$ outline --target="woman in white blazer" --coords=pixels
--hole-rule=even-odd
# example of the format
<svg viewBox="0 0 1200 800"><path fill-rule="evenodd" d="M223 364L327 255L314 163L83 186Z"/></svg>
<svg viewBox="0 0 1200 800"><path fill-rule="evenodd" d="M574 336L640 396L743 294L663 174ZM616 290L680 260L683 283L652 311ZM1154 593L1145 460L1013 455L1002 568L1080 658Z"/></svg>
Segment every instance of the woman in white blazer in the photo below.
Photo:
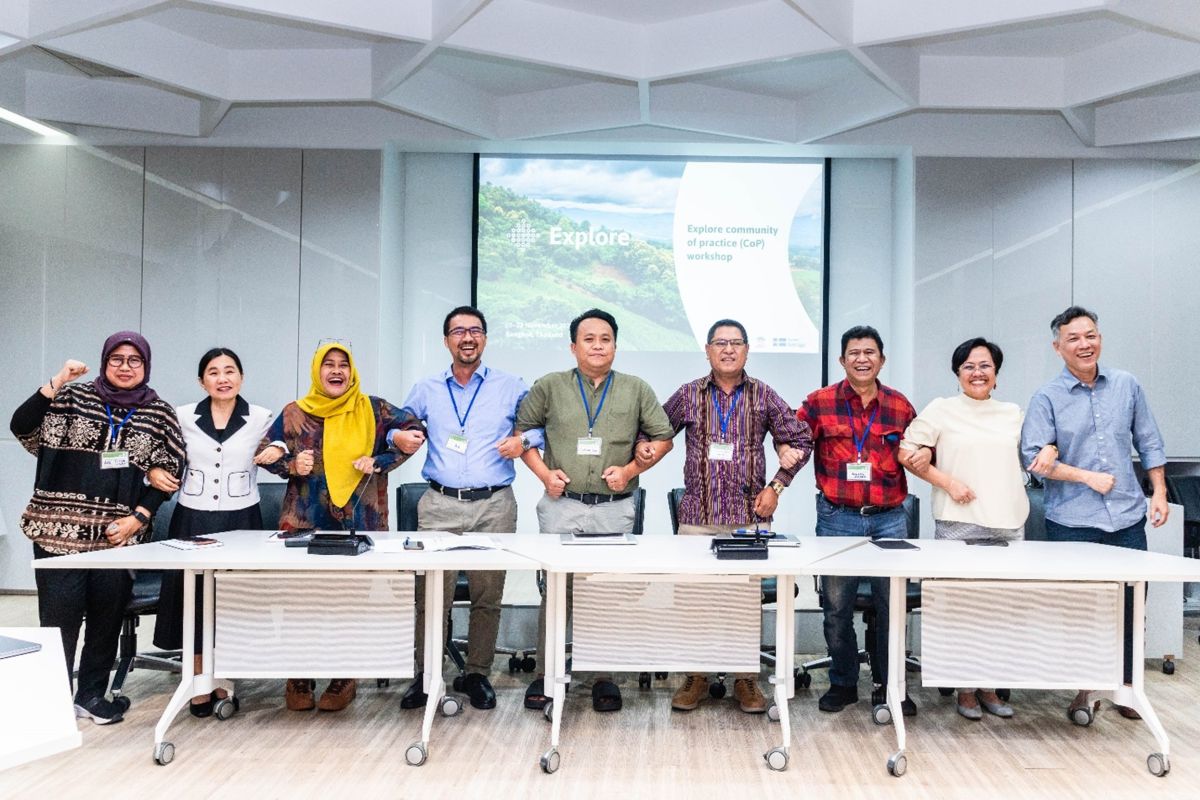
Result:
<svg viewBox="0 0 1200 800"><path fill-rule="evenodd" d="M197 403L181 406L177 410L187 451L187 462L183 480L171 488L179 490L177 505L171 517L169 535L175 539L233 530L261 530L263 526L257 482L257 465L278 459L280 451L272 447L256 459L254 453L274 417L269 410L249 403L239 395L244 375L239 357L228 348L212 348L199 361L198 380L209 397ZM169 650L182 648L183 584L181 571L164 572L153 643L158 647ZM196 717L211 716L215 701L224 698L225 690L218 689L209 696L194 697L189 710ZM201 626L196 621L195 666L198 673L201 669ZM197 613L202 606L197 600Z"/></svg>

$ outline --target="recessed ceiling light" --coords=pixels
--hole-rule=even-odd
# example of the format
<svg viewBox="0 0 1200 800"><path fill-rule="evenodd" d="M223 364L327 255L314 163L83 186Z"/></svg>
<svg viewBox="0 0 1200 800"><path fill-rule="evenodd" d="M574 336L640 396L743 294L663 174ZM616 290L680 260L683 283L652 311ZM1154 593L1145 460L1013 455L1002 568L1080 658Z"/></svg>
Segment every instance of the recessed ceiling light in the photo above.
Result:
<svg viewBox="0 0 1200 800"><path fill-rule="evenodd" d="M68 138L68 134L64 132L38 122L4 108L0 106L0 120L4 121L42 136L50 138L63 139Z"/></svg>

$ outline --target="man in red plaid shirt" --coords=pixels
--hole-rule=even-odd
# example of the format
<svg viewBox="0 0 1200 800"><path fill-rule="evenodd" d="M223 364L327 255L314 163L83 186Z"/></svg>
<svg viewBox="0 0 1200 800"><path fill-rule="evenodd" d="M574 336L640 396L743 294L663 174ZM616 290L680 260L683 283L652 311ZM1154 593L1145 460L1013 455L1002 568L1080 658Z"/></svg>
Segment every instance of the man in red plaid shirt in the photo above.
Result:
<svg viewBox="0 0 1200 800"><path fill-rule="evenodd" d="M818 489L816 535L906 538L906 516L902 504L908 494L905 473L896 456L904 431L916 415L912 404L899 392L877 381L885 361L882 339L874 327L856 326L842 334L840 362L847 377L808 396L796 416L810 427L814 444L813 461ZM853 625L853 613L860 577L823 577L824 632L832 664L829 672L831 687L818 703L821 711L836 712L858 700L857 688L859 668L857 642ZM871 578L875 614L873 679L876 687L886 684L888 628L888 579ZM915 715L916 707L906 696L902 704L904 715Z"/></svg>

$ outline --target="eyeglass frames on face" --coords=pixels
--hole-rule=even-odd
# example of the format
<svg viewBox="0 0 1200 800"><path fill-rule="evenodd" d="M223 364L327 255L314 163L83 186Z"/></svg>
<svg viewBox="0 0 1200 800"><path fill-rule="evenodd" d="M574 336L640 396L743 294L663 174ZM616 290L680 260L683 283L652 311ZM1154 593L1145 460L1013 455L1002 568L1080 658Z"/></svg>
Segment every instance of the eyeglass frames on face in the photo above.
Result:
<svg viewBox="0 0 1200 800"><path fill-rule="evenodd" d="M116 368L127 365L132 369L141 368L144 364L144 360L141 356L135 355L130 356L114 355L110 355L105 362L110 366Z"/></svg>
<svg viewBox="0 0 1200 800"><path fill-rule="evenodd" d="M709 342L709 346L714 347L720 350L730 347L737 349L746 345L746 340L742 339L716 339Z"/></svg>
<svg viewBox="0 0 1200 800"><path fill-rule="evenodd" d="M460 338L468 334L474 337L486 336L486 333L482 327L477 326L467 327L468 328L460 327L451 328L448 333L448 336L454 338Z"/></svg>

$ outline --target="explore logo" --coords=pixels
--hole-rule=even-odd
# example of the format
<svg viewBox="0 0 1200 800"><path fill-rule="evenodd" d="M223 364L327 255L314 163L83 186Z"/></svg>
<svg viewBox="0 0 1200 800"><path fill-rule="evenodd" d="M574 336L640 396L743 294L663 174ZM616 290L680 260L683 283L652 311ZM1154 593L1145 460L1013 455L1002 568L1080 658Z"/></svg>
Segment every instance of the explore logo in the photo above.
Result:
<svg viewBox="0 0 1200 800"><path fill-rule="evenodd" d="M520 223L512 227L508 234L509 241L519 250L523 250L527 249L537 241L539 234L528 221L521 221Z"/></svg>

